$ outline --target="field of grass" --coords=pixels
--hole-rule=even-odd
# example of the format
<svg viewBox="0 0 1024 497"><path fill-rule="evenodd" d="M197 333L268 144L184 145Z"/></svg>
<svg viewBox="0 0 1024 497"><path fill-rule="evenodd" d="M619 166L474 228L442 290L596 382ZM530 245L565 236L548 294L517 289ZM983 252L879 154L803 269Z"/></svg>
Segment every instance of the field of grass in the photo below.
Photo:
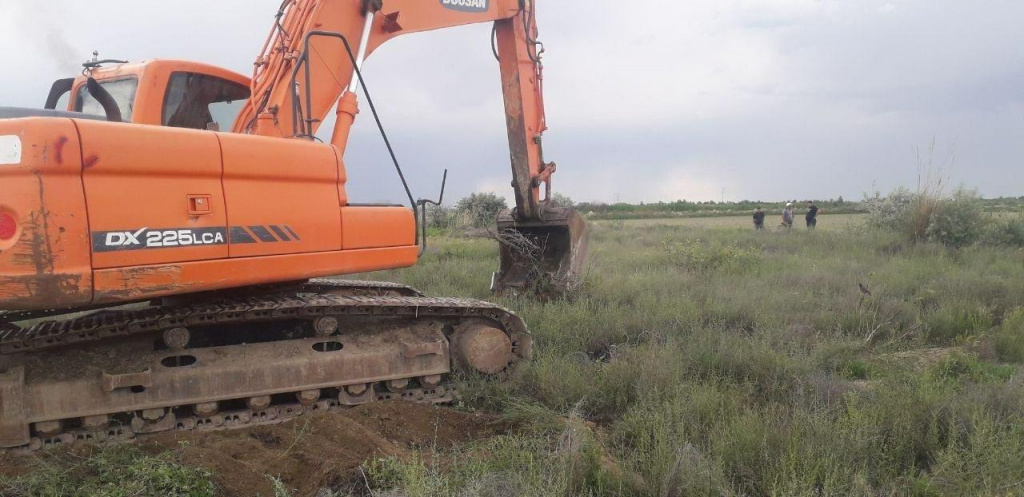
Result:
<svg viewBox="0 0 1024 497"><path fill-rule="evenodd" d="M469 379L456 410L501 413L511 426L507 433L453 449L426 449L401 457L381 457L367 462L357 482L334 489L337 495L651 495L1024 495L1024 251L981 247L954 250L928 244L915 245L861 227L856 216L822 216L819 230L753 232L743 218L593 222L591 261L583 289L566 299L545 303L523 298L499 299L527 320L535 339L535 359L504 385ZM492 299L487 286L498 261L495 243L483 238L433 237L431 251L416 268L370 276L408 283L431 295ZM165 484L180 488L205 474L184 466L170 469L159 454Z"/></svg>
<svg viewBox="0 0 1024 497"><path fill-rule="evenodd" d="M617 222L595 222L589 274L583 291L568 300L545 303L514 299L503 301L528 321L536 339L536 358L507 389L484 385L468 392L465 407L500 411L525 422L522 432L468 450L464 463L435 473L418 461L390 462L392 472L381 482L414 495L454 494L496 481L516 488L516 495L867 495L1024 494L1024 370L1024 251L978 247L956 251L933 245L914 245L860 227L855 216L822 216L821 229L755 232L732 219ZM386 275L434 294L489 298L487 275L496 268L495 247L487 240L441 239L420 267Z"/></svg>

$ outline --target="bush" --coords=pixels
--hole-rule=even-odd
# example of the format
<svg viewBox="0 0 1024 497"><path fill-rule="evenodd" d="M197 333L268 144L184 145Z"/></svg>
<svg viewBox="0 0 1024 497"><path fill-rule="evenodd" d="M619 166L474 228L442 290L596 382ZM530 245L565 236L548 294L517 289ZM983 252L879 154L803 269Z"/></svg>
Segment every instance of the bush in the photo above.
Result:
<svg viewBox="0 0 1024 497"><path fill-rule="evenodd" d="M982 237L982 242L988 245L996 246L1015 247L1024 247L1024 217L1020 216L999 220L991 223L985 231Z"/></svg>
<svg viewBox="0 0 1024 497"><path fill-rule="evenodd" d="M904 188L900 188L885 196L876 192L874 196L864 199L869 212L868 225L881 230L901 234L911 242L930 241L957 248L961 248L978 242L986 232L986 220L981 200L976 192L962 188L947 196L936 189L925 189L916 193Z"/></svg>
<svg viewBox="0 0 1024 497"><path fill-rule="evenodd" d="M503 210L508 208L505 199L494 193L474 193L458 202L456 208L460 212L468 214L470 220L474 226L481 227L488 227L495 223L498 213Z"/></svg>
<svg viewBox="0 0 1024 497"><path fill-rule="evenodd" d="M1024 362L1024 308L1019 308L1006 316L995 336L995 341L996 353L1001 361L1020 363Z"/></svg>
<svg viewBox="0 0 1024 497"><path fill-rule="evenodd" d="M937 209L931 214L926 233L928 239L946 245L959 248L973 244L979 240L984 230L985 220L979 197L975 191L959 189L952 196L937 203Z"/></svg>
<svg viewBox="0 0 1024 497"><path fill-rule="evenodd" d="M665 244L667 254L672 264L696 272L710 272L722 270L740 271L759 266L761 261L761 252L753 249L740 247L734 244L710 245L695 239L695 241L669 242Z"/></svg>
<svg viewBox="0 0 1024 497"><path fill-rule="evenodd" d="M897 233L904 233L908 231L910 215L912 207L915 203L917 195L902 187L883 197L878 191L871 197L866 197L864 203L869 213L868 222L869 226L886 231Z"/></svg>

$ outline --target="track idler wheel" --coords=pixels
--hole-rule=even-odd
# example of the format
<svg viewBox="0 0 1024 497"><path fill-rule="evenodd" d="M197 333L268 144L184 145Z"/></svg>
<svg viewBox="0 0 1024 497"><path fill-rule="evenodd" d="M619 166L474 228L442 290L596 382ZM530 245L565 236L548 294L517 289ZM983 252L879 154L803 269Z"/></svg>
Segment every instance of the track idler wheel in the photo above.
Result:
<svg viewBox="0 0 1024 497"><path fill-rule="evenodd" d="M456 361L464 370L489 375L498 374L508 367L513 358L513 348L511 340L504 331L484 321L471 321L458 326L452 338L453 352L456 356Z"/></svg>

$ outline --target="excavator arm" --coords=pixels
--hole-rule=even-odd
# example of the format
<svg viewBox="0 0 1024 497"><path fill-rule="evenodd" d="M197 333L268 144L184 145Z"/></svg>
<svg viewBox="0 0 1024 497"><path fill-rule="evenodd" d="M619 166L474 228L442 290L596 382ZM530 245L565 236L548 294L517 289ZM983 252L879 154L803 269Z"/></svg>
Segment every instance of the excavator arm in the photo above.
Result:
<svg viewBox="0 0 1024 497"><path fill-rule="evenodd" d="M285 0L255 65L252 81L252 96L235 124L235 132L278 137L313 137L336 102L337 119L331 141L343 155L358 111L359 70L364 60L385 42L402 35L477 23L494 22L494 43L500 69L516 204L514 211L499 216L499 239L514 243L502 243L502 267L494 283L495 290L518 289L536 285L538 279L554 282L555 290L561 290L578 280L586 250L586 225L574 210L548 205L555 164L544 162L542 135L547 128L543 98L543 68L533 0Z"/></svg>

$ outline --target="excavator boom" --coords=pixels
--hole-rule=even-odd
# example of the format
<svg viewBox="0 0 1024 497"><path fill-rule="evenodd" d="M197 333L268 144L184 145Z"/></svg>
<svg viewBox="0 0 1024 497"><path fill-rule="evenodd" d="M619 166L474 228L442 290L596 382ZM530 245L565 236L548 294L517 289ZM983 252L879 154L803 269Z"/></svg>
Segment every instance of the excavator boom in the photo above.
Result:
<svg viewBox="0 0 1024 497"><path fill-rule="evenodd" d="M539 288L559 293L578 283L587 252L588 230L581 216L569 206L557 207L549 204L556 165L543 159L543 135L547 128L543 94L543 50L538 35L534 0L380 0L356 2L285 2L256 64L252 82L252 97L235 124L235 132L274 136L314 136L336 100L337 119L331 142L343 155L358 110L359 66L383 43L397 36L467 24L494 22L494 45L500 71L516 207L498 217L498 238L501 245L501 267L492 286L496 291L519 291ZM300 62L305 61L305 78L295 78ZM337 9L348 10L348 15L340 15Z"/></svg>

